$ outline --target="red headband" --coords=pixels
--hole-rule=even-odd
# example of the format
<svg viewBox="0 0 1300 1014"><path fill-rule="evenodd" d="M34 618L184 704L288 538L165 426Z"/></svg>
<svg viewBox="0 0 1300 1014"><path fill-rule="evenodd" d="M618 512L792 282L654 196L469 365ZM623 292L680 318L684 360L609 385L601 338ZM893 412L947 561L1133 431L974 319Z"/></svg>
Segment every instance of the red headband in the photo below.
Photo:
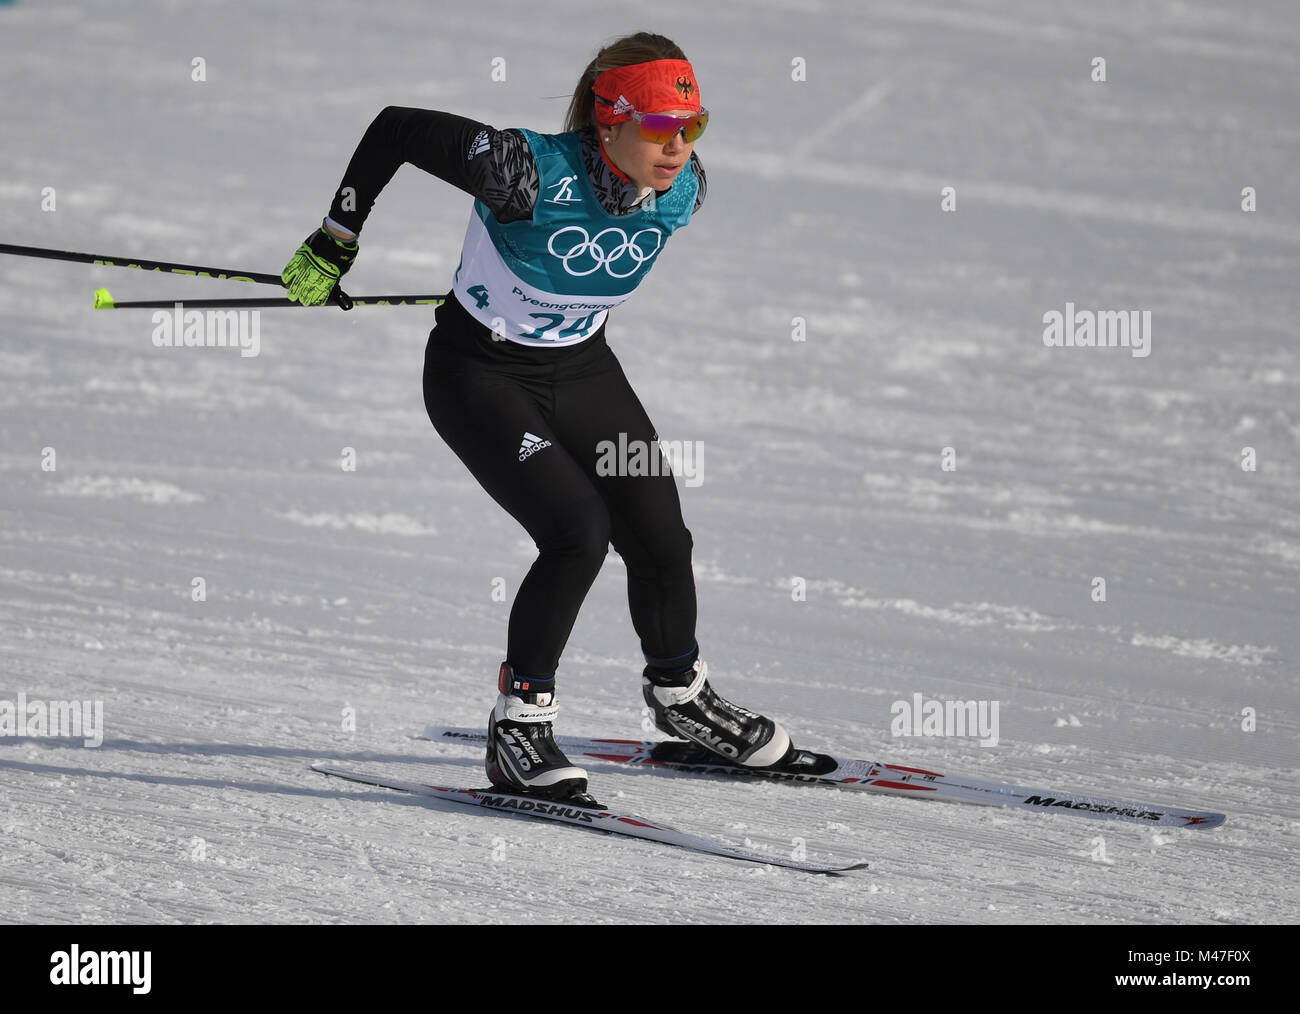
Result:
<svg viewBox="0 0 1300 1014"><path fill-rule="evenodd" d="M596 97L595 110L598 123L609 125L630 119L630 107L642 112L657 112L675 109L701 110L699 87L691 64L687 60L661 59L616 68L599 74L592 85Z"/></svg>

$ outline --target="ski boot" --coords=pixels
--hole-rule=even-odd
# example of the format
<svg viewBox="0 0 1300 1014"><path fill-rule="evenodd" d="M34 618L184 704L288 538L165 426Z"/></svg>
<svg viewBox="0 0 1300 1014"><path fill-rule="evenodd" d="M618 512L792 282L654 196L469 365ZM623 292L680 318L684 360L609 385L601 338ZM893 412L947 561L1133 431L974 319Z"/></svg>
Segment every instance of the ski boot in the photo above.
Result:
<svg viewBox="0 0 1300 1014"><path fill-rule="evenodd" d="M542 680L516 676L509 662L503 662L499 672L499 696L489 718L485 768L490 783L501 791L594 807L599 805L587 792L586 771L572 765L554 742L552 724L558 710L554 702L554 677Z"/></svg>
<svg viewBox="0 0 1300 1014"><path fill-rule="evenodd" d="M697 657L690 669L673 673L647 665L643 674L643 696L653 713L656 726L668 735L693 742L738 766L782 770L802 752L794 749L786 730L774 721L733 704L717 694L707 680L707 665Z"/></svg>

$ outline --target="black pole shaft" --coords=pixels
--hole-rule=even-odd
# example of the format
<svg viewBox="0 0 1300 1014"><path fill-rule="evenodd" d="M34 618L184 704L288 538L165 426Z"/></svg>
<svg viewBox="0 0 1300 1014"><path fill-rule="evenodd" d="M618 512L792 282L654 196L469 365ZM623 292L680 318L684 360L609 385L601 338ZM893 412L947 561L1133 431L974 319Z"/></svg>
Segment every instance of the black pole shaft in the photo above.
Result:
<svg viewBox="0 0 1300 1014"><path fill-rule="evenodd" d="M180 299L114 302L104 305L97 305L95 309L172 309L179 303L186 309L233 308L303 308L303 304L284 298L267 298L200 299L196 300ZM445 301L445 295L414 294L397 295L357 296L349 297L353 306L416 305L437 306ZM334 301L325 306L337 306Z"/></svg>
<svg viewBox="0 0 1300 1014"><path fill-rule="evenodd" d="M270 284L283 287L283 283L279 275L262 272L253 272L221 267L202 266L155 260L68 251L0 243L0 254L6 254L140 269L147 271L159 271L185 275Z"/></svg>

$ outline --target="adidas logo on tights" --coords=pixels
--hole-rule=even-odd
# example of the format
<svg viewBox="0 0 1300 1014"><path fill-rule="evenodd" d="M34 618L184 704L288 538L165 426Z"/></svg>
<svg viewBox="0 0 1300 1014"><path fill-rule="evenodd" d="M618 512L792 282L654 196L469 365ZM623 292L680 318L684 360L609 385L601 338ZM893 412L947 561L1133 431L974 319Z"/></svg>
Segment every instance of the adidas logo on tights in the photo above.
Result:
<svg viewBox="0 0 1300 1014"><path fill-rule="evenodd" d="M550 441L526 431L523 438L519 451L519 461L524 461L534 453L552 445Z"/></svg>

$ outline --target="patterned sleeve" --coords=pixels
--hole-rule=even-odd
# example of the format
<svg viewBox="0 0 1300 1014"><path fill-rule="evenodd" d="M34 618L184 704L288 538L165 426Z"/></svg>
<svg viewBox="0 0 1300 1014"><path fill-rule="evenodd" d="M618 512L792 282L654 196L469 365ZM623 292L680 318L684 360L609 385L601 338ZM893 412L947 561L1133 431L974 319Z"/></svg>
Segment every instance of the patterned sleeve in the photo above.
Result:
<svg viewBox="0 0 1300 1014"><path fill-rule="evenodd" d="M693 150L690 157L690 165L695 174L698 185L698 191L692 213L698 212L704 202L707 188L707 179L702 163Z"/></svg>
<svg viewBox="0 0 1300 1014"><path fill-rule="evenodd" d="M401 165L408 162L483 201L502 223L530 219L540 189L538 170L525 137L517 130L498 130L477 121L445 112L391 106L383 110L370 125L351 159L330 209L328 217L358 234L379 195Z"/></svg>

